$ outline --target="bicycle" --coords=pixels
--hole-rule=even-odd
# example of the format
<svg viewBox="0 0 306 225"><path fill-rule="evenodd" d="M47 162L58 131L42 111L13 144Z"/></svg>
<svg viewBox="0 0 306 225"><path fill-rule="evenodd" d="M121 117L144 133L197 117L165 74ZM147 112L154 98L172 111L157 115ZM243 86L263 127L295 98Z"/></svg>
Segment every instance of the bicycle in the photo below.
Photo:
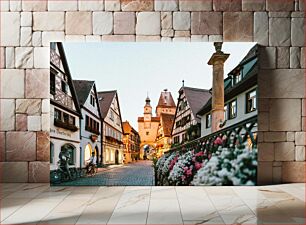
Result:
<svg viewBox="0 0 306 225"><path fill-rule="evenodd" d="M89 164L87 169L86 174L88 177L90 175L92 177L96 175L97 171L96 170L96 166L92 164Z"/></svg>
<svg viewBox="0 0 306 225"><path fill-rule="evenodd" d="M78 172L76 168L75 167L69 168L69 174L65 166L59 160L57 164L58 165L57 169L53 171L50 172L50 182L54 184L59 184L63 182L72 181L76 180L78 176ZM70 172L70 177L69 175Z"/></svg>

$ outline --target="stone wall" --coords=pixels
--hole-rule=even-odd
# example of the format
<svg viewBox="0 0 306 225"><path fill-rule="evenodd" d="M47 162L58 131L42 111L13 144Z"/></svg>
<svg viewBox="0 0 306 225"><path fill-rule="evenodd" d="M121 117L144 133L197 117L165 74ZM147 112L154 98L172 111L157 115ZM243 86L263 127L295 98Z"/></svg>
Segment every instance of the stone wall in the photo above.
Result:
<svg viewBox="0 0 306 225"><path fill-rule="evenodd" d="M1 180L7 182L49 182L49 120L50 106L48 98L49 88L48 80L49 54L49 41L170 41L211 41L254 41L263 46L260 50L261 68L259 78L259 143L259 184L305 181L305 125L306 119L304 70L305 66L304 19L304 0L132 0L71 0L67 1L25 0L1 0L1 40L0 57L1 61L0 90L0 152Z"/></svg>

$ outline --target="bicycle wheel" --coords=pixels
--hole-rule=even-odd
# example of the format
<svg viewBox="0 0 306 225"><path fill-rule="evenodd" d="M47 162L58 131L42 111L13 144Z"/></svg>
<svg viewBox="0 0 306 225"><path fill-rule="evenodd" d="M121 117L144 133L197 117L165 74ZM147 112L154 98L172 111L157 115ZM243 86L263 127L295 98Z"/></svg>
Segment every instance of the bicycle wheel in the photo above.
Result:
<svg viewBox="0 0 306 225"><path fill-rule="evenodd" d="M87 176L86 175L86 171L87 172L86 168L83 168L81 171L82 178L83 177Z"/></svg>
<svg viewBox="0 0 306 225"><path fill-rule="evenodd" d="M50 174L50 183L53 184L60 184L61 182L61 174L57 172L59 171L55 170L53 171L51 171Z"/></svg>
<svg viewBox="0 0 306 225"><path fill-rule="evenodd" d="M71 176L71 180L76 180L77 178L77 172L75 168L71 168L70 171Z"/></svg>

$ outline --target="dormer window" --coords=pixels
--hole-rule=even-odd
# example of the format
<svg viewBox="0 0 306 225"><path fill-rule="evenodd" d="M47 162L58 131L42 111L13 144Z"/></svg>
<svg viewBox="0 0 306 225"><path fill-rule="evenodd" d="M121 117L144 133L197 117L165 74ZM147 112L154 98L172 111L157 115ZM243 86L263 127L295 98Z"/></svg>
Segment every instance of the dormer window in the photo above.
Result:
<svg viewBox="0 0 306 225"><path fill-rule="evenodd" d="M240 72L234 76L234 84L236 84L240 82L242 78L242 74Z"/></svg>
<svg viewBox="0 0 306 225"><path fill-rule="evenodd" d="M206 128L210 128L211 127L212 121L211 114L207 114L206 117Z"/></svg>

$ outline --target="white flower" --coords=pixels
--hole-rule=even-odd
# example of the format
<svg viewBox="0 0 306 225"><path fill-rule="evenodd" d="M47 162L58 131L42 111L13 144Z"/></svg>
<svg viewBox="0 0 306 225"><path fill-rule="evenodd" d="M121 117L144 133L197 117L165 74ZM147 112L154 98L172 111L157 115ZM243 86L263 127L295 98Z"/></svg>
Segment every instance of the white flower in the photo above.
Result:
<svg viewBox="0 0 306 225"><path fill-rule="evenodd" d="M235 149L219 148L209 161L206 160L203 167L198 171L194 178L192 182L193 185L226 185L230 184L237 185L255 185L256 178L257 158L257 149L252 150L246 149Z"/></svg>

